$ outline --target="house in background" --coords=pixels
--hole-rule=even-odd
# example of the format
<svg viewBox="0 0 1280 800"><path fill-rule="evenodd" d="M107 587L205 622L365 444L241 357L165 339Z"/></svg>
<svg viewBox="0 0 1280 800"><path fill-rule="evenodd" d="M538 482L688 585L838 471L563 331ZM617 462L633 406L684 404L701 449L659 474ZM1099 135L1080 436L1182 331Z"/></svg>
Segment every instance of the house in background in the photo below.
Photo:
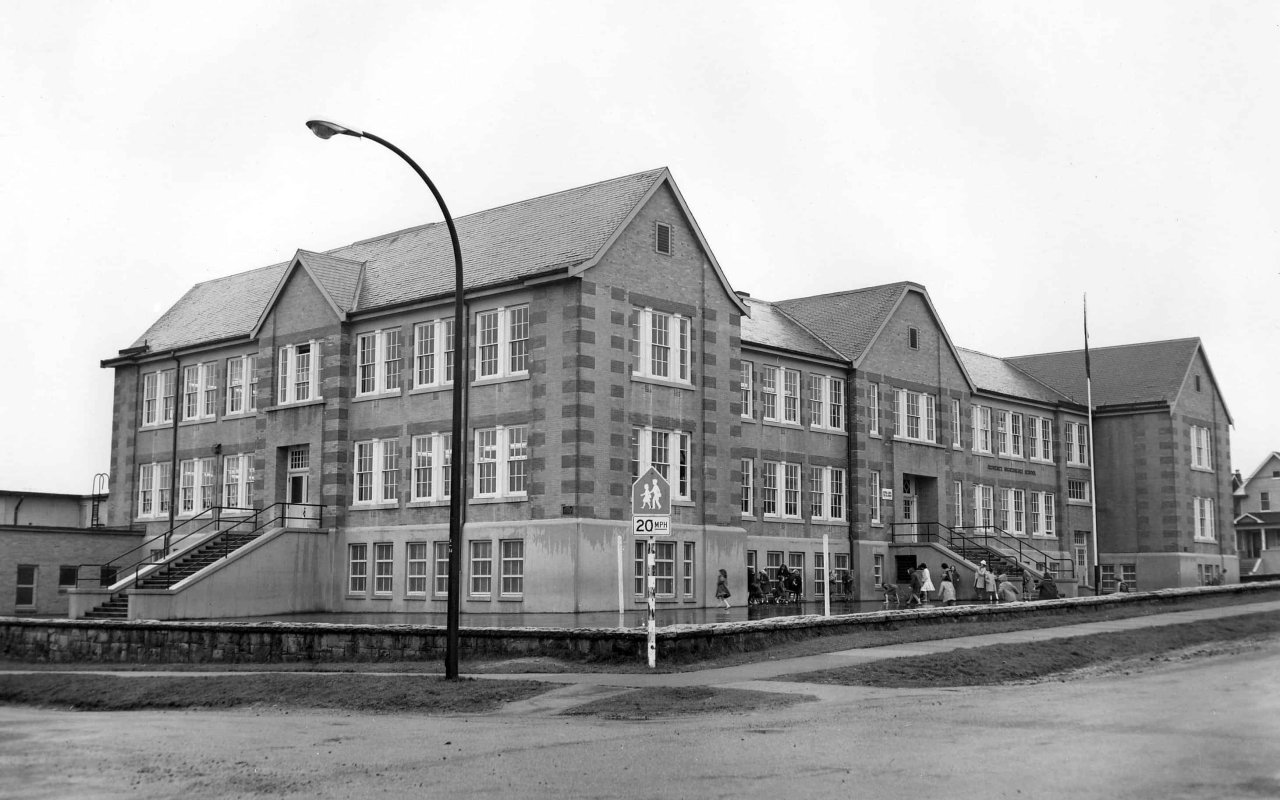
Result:
<svg viewBox="0 0 1280 800"><path fill-rule="evenodd" d="M1079 353L1002 359L955 347L923 285L905 282L769 303L734 292L668 170L657 169L459 217L471 355L468 375L454 376L453 263L445 225L423 225L321 253L302 250L283 263L198 284L130 346L102 364L114 370L111 514L163 539L170 564L73 599L71 613L154 618L192 618L300 612L444 612L447 595L449 499L456 490L465 496L462 613L611 611L645 606L643 539L630 530L630 486L652 466L671 486L674 534L658 542L655 570L661 609L714 606L715 574L725 568L734 597L746 597L746 570L789 568L805 576L804 600L847 592L868 601L916 560L956 562L965 571L1004 552L1011 568L1074 580L1093 559L1091 471L1096 475L1101 563L1144 588L1198 584L1206 574L1234 573L1234 547L1220 540L1228 519L1228 417L1197 339L1097 350L1098 453L1090 453ZM452 393L460 376L466 385L468 470L462 487L450 486Z"/></svg>
<svg viewBox="0 0 1280 800"><path fill-rule="evenodd" d="M1236 471L1234 482L1234 520L1242 580L1280 577L1280 452L1271 452L1246 480Z"/></svg>

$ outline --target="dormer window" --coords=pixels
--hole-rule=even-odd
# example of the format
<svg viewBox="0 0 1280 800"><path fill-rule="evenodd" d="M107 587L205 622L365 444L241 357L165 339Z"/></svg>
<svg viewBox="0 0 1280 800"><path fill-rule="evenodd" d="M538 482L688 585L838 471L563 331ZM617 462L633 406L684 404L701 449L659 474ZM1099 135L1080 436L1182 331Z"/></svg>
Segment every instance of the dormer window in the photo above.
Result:
<svg viewBox="0 0 1280 800"><path fill-rule="evenodd" d="M913 327L909 327L908 332L909 347L914 350L919 350L919 332L917 328Z"/></svg>
<svg viewBox="0 0 1280 800"><path fill-rule="evenodd" d="M667 255L672 255L672 233L670 224L658 222L655 225L655 251L660 254Z"/></svg>

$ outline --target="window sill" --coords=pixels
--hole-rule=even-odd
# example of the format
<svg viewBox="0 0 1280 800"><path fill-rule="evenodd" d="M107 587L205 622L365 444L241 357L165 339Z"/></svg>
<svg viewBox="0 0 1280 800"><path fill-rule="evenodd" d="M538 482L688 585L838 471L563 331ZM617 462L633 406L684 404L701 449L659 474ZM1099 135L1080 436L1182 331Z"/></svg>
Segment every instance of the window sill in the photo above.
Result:
<svg viewBox="0 0 1280 800"><path fill-rule="evenodd" d="M762 419L762 424L768 427L775 427L803 431L804 427L798 422L793 422L771 419Z"/></svg>
<svg viewBox="0 0 1280 800"><path fill-rule="evenodd" d="M815 519L811 518L810 523L817 526L842 527L846 525L848 521L841 519Z"/></svg>
<svg viewBox="0 0 1280 800"><path fill-rule="evenodd" d="M399 399L403 394L400 390L388 391L363 394L358 394L351 399L352 403L386 399Z"/></svg>
<svg viewBox="0 0 1280 800"><path fill-rule="evenodd" d="M399 502L385 502L381 503L368 503L352 504L347 507L347 511L368 511L377 510L398 509L400 506Z"/></svg>
<svg viewBox="0 0 1280 800"><path fill-rule="evenodd" d="M799 516L764 515L762 519L767 522L804 522L803 518Z"/></svg>
<svg viewBox="0 0 1280 800"><path fill-rule="evenodd" d="M530 380L530 375L526 372L507 375L486 376L472 380L470 387L477 388L498 384Z"/></svg>
<svg viewBox="0 0 1280 800"><path fill-rule="evenodd" d="M869 431L867 435L869 438L878 439L882 440L884 437L882 433L878 429L874 431Z"/></svg>
<svg viewBox="0 0 1280 800"><path fill-rule="evenodd" d="M421 386L416 386L408 390L408 395L426 394L451 391L453 387L452 381L441 384L432 384Z"/></svg>
<svg viewBox="0 0 1280 800"><path fill-rule="evenodd" d="M1080 506L1087 507L1093 504L1087 500L1067 499L1067 504L1073 506Z"/></svg>
<svg viewBox="0 0 1280 800"><path fill-rule="evenodd" d="M179 428L183 427L194 426L204 424L213 423L217 421L217 416L211 416L209 417L201 417L190 419L184 419L179 422Z"/></svg>
<svg viewBox="0 0 1280 800"><path fill-rule="evenodd" d="M933 448L945 449L945 445L935 442L924 440L920 440L903 437L894 436L892 440L896 444L901 443L905 444L918 445Z"/></svg>
<svg viewBox="0 0 1280 800"><path fill-rule="evenodd" d="M316 405L321 405L326 401L321 397L299 402L290 402L268 407L262 410L269 412L274 412L289 409L298 408Z"/></svg>
<svg viewBox="0 0 1280 800"><path fill-rule="evenodd" d="M472 498L467 501L468 505L485 505L490 504L513 503L528 502L528 495L519 495L517 496L483 497Z"/></svg>
<svg viewBox="0 0 1280 800"><path fill-rule="evenodd" d="M516 603L522 603L524 599L523 595L501 595L498 599L499 602Z"/></svg>
<svg viewBox="0 0 1280 800"><path fill-rule="evenodd" d="M446 507L450 506L450 499L446 498L441 500L414 500L406 504L405 508L423 508Z"/></svg>
<svg viewBox="0 0 1280 800"><path fill-rule="evenodd" d="M692 391L695 388L691 382L640 374L633 371L630 376L632 381L636 382Z"/></svg>
<svg viewBox="0 0 1280 800"><path fill-rule="evenodd" d="M1214 474L1215 470L1210 467L1206 467L1193 465L1189 468L1193 471L1209 474Z"/></svg>
<svg viewBox="0 0 1280 800"><path fill-rule="evenodd" d="M250 419L256 417L256 410L251 410L251 411L227 413L222 416L222 420L233 420L249 418Z"/></svg>
<svg viewBox="0 0 1280 800"><path fill-rule="evenodd" d="M846 435L846 430L839 428L834 428L823 426L810 425L809 430L814 433L822 433L836 435Z"/></svg>

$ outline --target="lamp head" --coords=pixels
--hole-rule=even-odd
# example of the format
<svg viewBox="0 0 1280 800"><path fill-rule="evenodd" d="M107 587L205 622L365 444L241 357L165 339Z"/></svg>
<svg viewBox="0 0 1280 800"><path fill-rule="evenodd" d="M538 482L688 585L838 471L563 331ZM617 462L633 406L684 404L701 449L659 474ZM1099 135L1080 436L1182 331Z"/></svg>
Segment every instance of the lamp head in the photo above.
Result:
<svg viewBox="0 0 1280 800"><path fill-rule="evenodd" d="M339 125L335 123L321 120L311 120L306 122L306 126L318 137L322 139L328 139L335 135L339 134L359 137L363 136L362 132Z"/></svg>

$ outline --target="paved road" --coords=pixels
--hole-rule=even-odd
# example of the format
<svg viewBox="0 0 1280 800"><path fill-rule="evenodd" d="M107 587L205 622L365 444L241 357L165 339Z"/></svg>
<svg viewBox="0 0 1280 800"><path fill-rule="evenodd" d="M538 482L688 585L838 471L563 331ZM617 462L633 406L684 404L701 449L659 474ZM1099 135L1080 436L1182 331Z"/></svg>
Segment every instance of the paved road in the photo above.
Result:
<svg viewBox="0 0 1280 800"><path fill-rule="evenodd" d="M165 712L81 713L0 708L0 798L341 797L558 798L913 798L1241 798L1280 797L1280 641L1241 655L1198 659L1145 672L1011 687L917 690L832 687L768 681L769 674L723 670L660 676L582 676L547 695L488 715L445 717L252 712ZM715 685L810 694L817 700L774 711L716 715L662 722L624 723L555 716L561 707L621 690L603 679L626 678L621 685L687 681L692 673ZM925 658L946 641L903 646ZM964 640L990 642L1045 633L1029 631ZM810 659L795 659L787 667L811 668ZM1089 630L1132 623L1088 623Z"/></svg>

